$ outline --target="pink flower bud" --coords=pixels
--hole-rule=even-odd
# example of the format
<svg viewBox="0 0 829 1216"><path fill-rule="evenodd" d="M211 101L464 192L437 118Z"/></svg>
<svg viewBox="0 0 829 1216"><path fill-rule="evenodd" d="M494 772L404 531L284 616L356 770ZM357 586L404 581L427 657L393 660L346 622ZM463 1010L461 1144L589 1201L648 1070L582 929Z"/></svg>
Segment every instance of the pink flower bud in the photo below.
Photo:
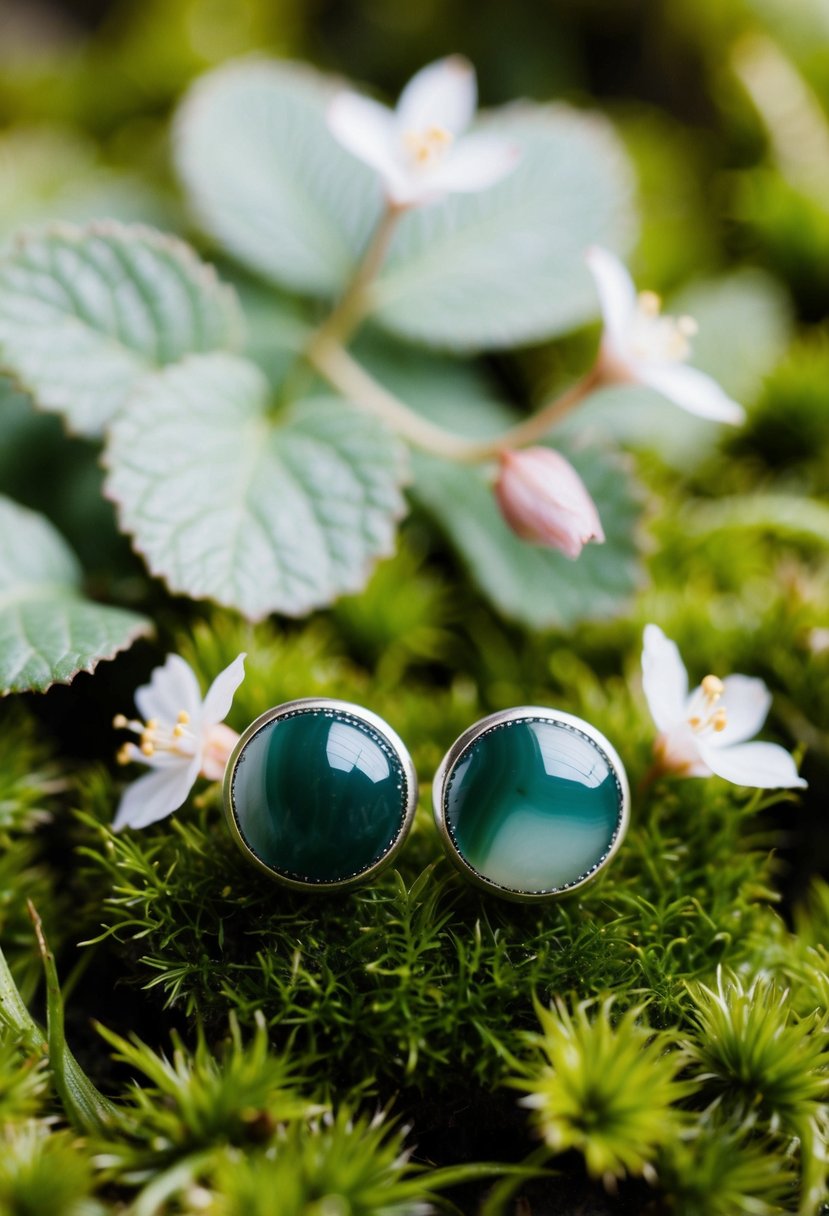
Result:
<svg viewBox="0 0 829 1216"><path fill-rule="evenodd" d="M603 542L605 538L596 506L578 474L566 459L556 451L545 447L532 447L527 449L503 452L500 457L500 470L494 489L502 514L512 530L525 540L559 550L572 560L578 557L584 545L590 541Z"/></svg>

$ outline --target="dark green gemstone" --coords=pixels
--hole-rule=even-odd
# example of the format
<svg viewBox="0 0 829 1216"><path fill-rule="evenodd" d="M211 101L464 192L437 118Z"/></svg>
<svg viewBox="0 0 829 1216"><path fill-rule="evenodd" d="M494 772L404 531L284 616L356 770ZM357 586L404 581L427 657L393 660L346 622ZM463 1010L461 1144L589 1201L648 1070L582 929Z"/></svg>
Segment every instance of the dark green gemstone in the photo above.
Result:
<svg viewBox="0 0 829 1216"><path fill-rule="evenodd" d="M447 830L462 858L482 877L510 891L529 894L562 890L589 875L607 855L622 825L623 803L622 790L613 766L597 744L576 728L561 722L529 718L500 724L484 732L462 753L449 775L444 794L444 813Z"/></svg>
<svg viewBox="0 0 829 1216"><path fill-rule="evenodd" d="M298 710L264 724L244 745L232 776L231 810L242 839L255 856L278 876L312 884L344 882L365 872L383 858L398 838L406 820L408 782L401 760L381 733L357 717L340 710L311 708Z"/></svg>

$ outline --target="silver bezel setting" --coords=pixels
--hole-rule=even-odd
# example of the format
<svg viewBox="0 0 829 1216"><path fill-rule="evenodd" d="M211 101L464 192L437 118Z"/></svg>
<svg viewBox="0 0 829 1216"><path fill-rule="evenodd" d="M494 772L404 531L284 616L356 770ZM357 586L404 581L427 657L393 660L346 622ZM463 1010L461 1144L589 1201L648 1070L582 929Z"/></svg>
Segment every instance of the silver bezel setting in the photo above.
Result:
<svg viewBox="0 0 829 1216"><path fill-rule="evenodd" d="M405 841L413 820L418 798L418 782L412 759L402 740L383 718L362 706L335 698L309 697L286 702L266 711L251 723L241 735L228 761L223 782L223 799L225 818L231 836L249 862L279 884L295 891L336 892L348 890L372 879L391 863ZM318 711L335 716L344 715L369 727L384 740L399 762L405 784L403 796L403 817L397 833L383 855L369 867L343 879L331 882L305 880L282 873L260 858L250 846L243 835L236 816L234 793L234 781L238 763L248 743L263 729L278 720Z"/></svg>
<svg viewBox="0 0 829 1216"><path fill-rule="evenodd" d="M593 881L606 869L618 851L626 833L630 817L630 790L624 766L616 750L603 734L582 719L567 712L541 706L520 706L497 712L479 720L458 737L444 756L435 774L432 790L434 816L443 846L452 862L470 883L480 889L514 902L529 903L551 902L568 897ZM466 859L461 852L446 819L446 795L449 782L458 763L469 748L483 736L497 728L522 721L542 721L560 725L581 735L594 745L607 762L616 782L619 799L619 810L616 830L609 847L593 867L572 882L559 887L536 891L521 891L503 886L477 871Z"/></svg>

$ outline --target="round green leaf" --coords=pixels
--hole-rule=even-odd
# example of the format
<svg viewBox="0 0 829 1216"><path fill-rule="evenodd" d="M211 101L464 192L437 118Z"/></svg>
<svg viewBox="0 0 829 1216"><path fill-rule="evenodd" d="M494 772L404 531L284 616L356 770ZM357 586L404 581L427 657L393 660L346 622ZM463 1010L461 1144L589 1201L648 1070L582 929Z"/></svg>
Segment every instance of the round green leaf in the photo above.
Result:
<svg viewBox="0 0 829 1216"><path fill-rule="evenodd" d="M377 558L392 552L396 521L405 509L400 489L405 471L400 446L377 423L338 400L318 399L297 404L278 422L268 417L269 388L260 369L237 357L215 354L191 357L142 384L110 430L105 458L109 473L105 492L118 504L120 522L153 571L173 590L235 608L254 620L275 611L296 617L363 587Z"/></svg>
<svg viewBox="0 0 829 1216"><path fill-rule="evenodd" d="M527 104L491 117L481 128L519 145L522 157L516 169L496 186L478 193L453 195L440 204L412 211L402 222L384 268L372 291L372 316L383 327L407 339L432 346L462 350L505 347L545 339L585 322L598 312L595 290L584 262L585 249L595 242L616 249L631 237L632 177L620 145L603 119L579 114L563 105L535 106Z"/></svg>
<svg viewBox="0 0 829 1216"><path fill-rule="evenodd" d="M151 632L149 621L133 613L84 600L80 592L81 570L74 556L56 530L43 516L24 508L5 497L0 497L0 694L24 691L44 691L53 683L68 683L80 670L92 671L99 660L111 658L141 635Z"/></svg>
<svg viewBox="0 0 829 1216"><path fill-rule="evenodd" d="M373 173L341 147L328 132L324 113L337 85L303 66L262 60L229 64L201 78L185 99L177 119L174 136L175 160L199 223L243 264L271 281L311 295L335 295L341 290L381 211L381 193Z"/></svg>
<svg viewBox="0 0 829 1216"><path fill-rule="evenodd" d="M126 226L108 221L81 227L63 225L21 236L10 254L0 262L0 364L42 407L62 414L73 432L96 435L122 406L129 391L144 375L189 353L235 346L240 335L240 316L234 295L185 243L141 226Z"/></svg>

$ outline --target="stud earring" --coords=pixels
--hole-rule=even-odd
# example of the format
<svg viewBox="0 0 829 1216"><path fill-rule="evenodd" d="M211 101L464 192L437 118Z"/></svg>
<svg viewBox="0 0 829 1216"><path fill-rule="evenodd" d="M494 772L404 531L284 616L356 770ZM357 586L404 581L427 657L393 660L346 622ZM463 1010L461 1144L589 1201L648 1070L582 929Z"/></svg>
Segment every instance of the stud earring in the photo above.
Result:
<svg viewBox="0 0 829 1216"><path fill-rule="evenodd" d="M629 819L630 794L625 770L614 748L600 732L578 717L545 707L523 706L492 714L473 725L454 742L437 770L433 786L434 813L443 844L451 860L475 886L514 901L537 902L558 899L585 886L606 868L621 844Z"/></svg>
<svg viewBox="0 0 829 1216"><path fill-rule="evenodd" d="M225 815L233 839L251 863L288 888L305 891L342 891L375 876L395 857L410 828L417 801L417 780L411 757L399 737L383 719L360 706L329 698L305 698L281 704L258 717L242 734L228 762L223 787Z"/></svg>

